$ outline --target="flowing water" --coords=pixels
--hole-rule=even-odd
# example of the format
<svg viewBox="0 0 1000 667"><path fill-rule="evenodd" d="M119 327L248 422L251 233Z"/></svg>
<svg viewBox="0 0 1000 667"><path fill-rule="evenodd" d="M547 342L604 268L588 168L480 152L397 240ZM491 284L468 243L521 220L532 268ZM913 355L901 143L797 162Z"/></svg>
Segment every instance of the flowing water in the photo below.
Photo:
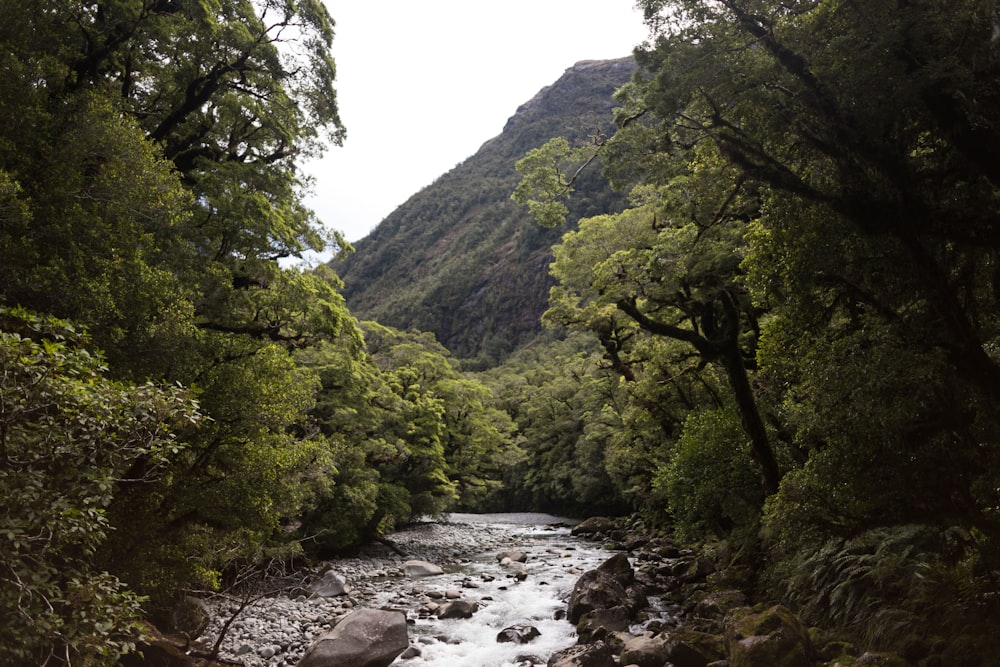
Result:
<svg viewBox="0 0 1000 667"><path fill-rule="evenodd" d="M410 628L411 643L421 647L420 657L397 661L394 665L413 667L507 667L517 665L527 656L536 656L535 661L543 663L553 653L576 643L575 629L568 621L562 620L570 594L581 572L594 568L612 555L597 544L571 537L567 520L541 514L456 515L449 516L450 523L499 526L511 530L517 537L515 548L528 554L526 563L504 566L498 564L496 551L480 554L462 565L447 567L445 574L419 580L422 589L455 589L466 579L475 582L478 588L461 589L466 599L479 601L479 609L470 619L419 618ZM527 644L497 643L497 634L512 625L530 625L538 629L541 635ZM520 582L514 575L520 569L528 575Z"/></svg>
<svg viewBox="0 0 1000 667"><path fill-rule="evenodd" d="M265 597L242 609L230 598L220 597L209 601L213 619L205 637L215 640L226 618L236 619L223 637L222 656L247 667L289 667L296 664L311 642L331 627L331 620L359 606L402 609L408 616L410 645L419 649L421 655L397 659L393 667L507 667L526 664L544 664L553 653L576 643L575 628L564 619L567 602L578 577L612 555L598 544L572 536L569 527L574 521L543 514L452 514L443 522L421 523L389 536L409 557L378 550L349 559L331 561L321 565L343 575L353 589L347 594L327 598L302 595ZM420 610L431 602L444 603L448 593L478 604L478 611L467 619L441 619ZM528 644L499 643L496 635L514 625L533 625L541 634ZM445 573L419 579L402 575L404 561L413 557L439 564ZM497 561L497 553L514 550L527 553L527 562L504 565Z"/></svg>

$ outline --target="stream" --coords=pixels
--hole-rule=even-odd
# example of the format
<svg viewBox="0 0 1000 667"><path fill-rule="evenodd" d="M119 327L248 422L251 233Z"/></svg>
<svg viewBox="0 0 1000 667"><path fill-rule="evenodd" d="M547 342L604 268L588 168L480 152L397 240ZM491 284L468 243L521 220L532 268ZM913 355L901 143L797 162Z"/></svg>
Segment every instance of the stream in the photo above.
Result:
<svg viewBox="0 0 1000 667"><path fill-rule="evenodd" d="M357 606L404 609L408 618L411 650L393 662L394 667L509 667L544 663L552 653L576 643L575 628L562 618L571 592L581 573L594 568L612 555L599 544L571 536L570 527L575 521L544 514L451 514L442 522L424 522L388 536L408 556L404 557L378 545L354 558L329 561L316 570L332 569L346 579L348 590L345 595L323 598L302 595L265 598L241 611L225 638L221 657L252 667L293 667L313 639L331 627L333 618L342 616ZM427 610L451 597L475 602L479 609L468 619L439 619ZM527 644L497 643L497 634L513 625L532 625L542 634ZM404 576L401 567L409 559L425 560L440 566L445 573L421 577ZM213 622L205 635L216 637L225 616L236 610L233 602L217 601L212 604ZM518 549L528 555L526 562L500 564L497 554Z"/></svg>
<svg viewBox="0 0 1000 667"><path fill-rule="evenodd" d="M503 566L499 565L495 551L474 555L468 562L445 568L445 574L423 580L422 585L450 588L467 579L476 583L478 588L465 592L479 601L480 610L470 619L438 619L432 616L418 619L411 628L411 641L421 646L422 656L395 663L419 667L430 665L437 667L505 667L516 664L528 655L543 663L552 654L575 643L575 629L567 620L561 620L574 585L582 572L596 567L612 555L599 545L572 537L565 520L547 515L452 515L451 521L471 526L485 524L511 531L513 547L524 551L528 556L527 562ZM527 644L497 643L497 635L502 629L521 624L537 627L541 635ZM517 570L528 575L520 581L512 576Z"/></svg>

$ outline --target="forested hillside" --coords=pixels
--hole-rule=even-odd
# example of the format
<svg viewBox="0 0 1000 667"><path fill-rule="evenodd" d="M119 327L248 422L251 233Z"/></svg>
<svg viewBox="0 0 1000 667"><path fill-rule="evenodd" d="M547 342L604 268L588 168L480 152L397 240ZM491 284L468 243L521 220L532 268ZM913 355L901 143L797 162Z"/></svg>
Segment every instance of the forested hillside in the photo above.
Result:
<svg viewBox="0 0 1000 667"><path fill-rule="evenodd" d="M562 77L519 108L500 135L486 142L477 153L410 198L356 245L356 252L331 264L345 281L343 293L353 314L403 329L414 328L433 333L456 357L478 360L480 366L494 364L537 335L552 281L548 273L552 246L563 232L537 226L524 209L509 200L518 179L513 163L527 151L558 135L583 143L613 133L612 92L627 82L635 66L631 57L610 61L584 61L568 69ZM595 168L582 178L568 220L620 210L625 201Z"/></svg>

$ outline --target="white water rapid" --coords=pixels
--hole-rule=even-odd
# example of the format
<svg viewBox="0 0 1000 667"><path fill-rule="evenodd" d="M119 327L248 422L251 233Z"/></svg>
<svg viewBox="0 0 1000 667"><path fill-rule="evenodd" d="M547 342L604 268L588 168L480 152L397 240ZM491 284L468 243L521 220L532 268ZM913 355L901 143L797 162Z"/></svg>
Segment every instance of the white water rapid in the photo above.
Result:
<svg viewBox="0 0 1000 667"><path fill-rule="evenodd" d="M420 647L421 655L407 660L397 660L394 665L413 667L508 667L523 663L522 656L536 656L535 661L543 663L552 654L575 643L575 629L567 620L556 620L564 615L567 600L581 572L595 567L612 555L600 546L570 536L568 527L565 520L547 515L522 514L518 515L451 515L449 522L496 526L509 531L517 537L512 547L523 551L529 556L525 563L499 566L495 551L479 554L460 566L446 566L445 574L420 580L423 588L455 589L466 578L476 583L479 588L462 590L466 598L479 601L479 610L469 619L439 619L431 617L417 619L411 627L411 643ZM497 643L497 633L514 625L535 626L541 634L528 644ZM514 576L517 571L527 572L527 577L520 581Z"/></svg>

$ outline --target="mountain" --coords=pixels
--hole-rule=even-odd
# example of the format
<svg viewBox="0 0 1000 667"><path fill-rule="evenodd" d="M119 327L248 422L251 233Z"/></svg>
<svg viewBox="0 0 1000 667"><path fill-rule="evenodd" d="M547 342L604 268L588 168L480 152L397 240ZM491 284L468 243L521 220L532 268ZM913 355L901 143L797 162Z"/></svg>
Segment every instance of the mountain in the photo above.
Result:
<svg viewBox="0 0 1000 667"><path fill-rule="evenodd" d="M612 132L613 92L628 81L636 65L631 57L608 61L581 61L515 111L500 135L486 142L475 154L408 199L355 246L356 252L332 264L345 282L344 295L353 315L398 328L431 331L456 357L491 366L538 335L552 280L548 273L552 245L581 218L621 210L625 198L612 190L597 168L588 170L576 184L566 227L551 229L538 225L509 197L520 178L513 165L528 151L559 135L575 144L585 141L597 131Z"/></svg>

